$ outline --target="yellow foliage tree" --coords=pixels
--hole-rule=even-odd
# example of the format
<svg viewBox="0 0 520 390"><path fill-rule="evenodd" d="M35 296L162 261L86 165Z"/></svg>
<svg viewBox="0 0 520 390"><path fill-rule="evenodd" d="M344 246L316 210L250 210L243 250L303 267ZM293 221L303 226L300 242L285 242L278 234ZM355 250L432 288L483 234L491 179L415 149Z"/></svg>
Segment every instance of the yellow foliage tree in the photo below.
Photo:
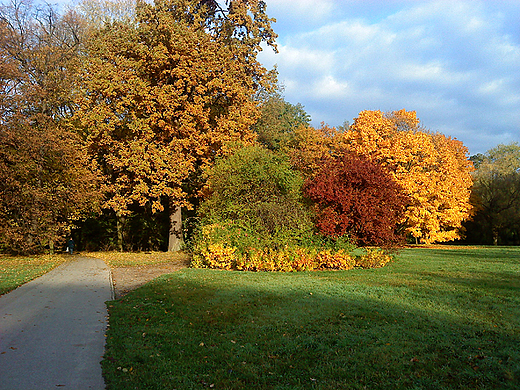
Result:
<svg viewBox="0 0 520 390"><path fill-rule="evenodd" d="M415 238L417 242L428 243L449 241L461 238L462 221L468 217L471 207L469 200L470 196L472 163L468 159L466 147L459 141L438 133L427 132L420 127L415 111L402 110L386 114L380 111L362 111L346 132L337 136L341 139L336 142L346 144L350 150L367 157L385 167L402 187L411 200L407 208L403 224L406 234Z"/></svg>
<svg viewBox="0 0 520 390"><path fill-rule="evenodd" d="M189 205L188 196L196 193L200 172L220 154L230 142L252 143L256 136L250 128L258 118L258 109L253 97L258 89L268 87L269 74L255 58L263 41L274 47L275 35L270 26L271 21L265 13L265 2L257 0L233 0L226 2L227 10L216 1L178 0L156 0L153 4L138 0L135 15L135 23L115 18L92 31L84 66L83 95L77 115L78 124L85 130L90 156L104 176L105 191L108 196L105 206L114 210L119 217L124 217L130 204L148 205L154 212L168 208L171 218L170 250L178 250L181 242L179 208Z"/></svg>
<svg viewBox="0 0 520 390"><path fill-rule="evenodd" d="M335 129L326 127L319 128L317 129L311 126L301 125L294 129L288 142L284 143L280 149L285 153L290 156L293 166L307 176L311 176L317 173L324 162L323 160L330 156L331 149L332 151L335 132Z"/></svg>

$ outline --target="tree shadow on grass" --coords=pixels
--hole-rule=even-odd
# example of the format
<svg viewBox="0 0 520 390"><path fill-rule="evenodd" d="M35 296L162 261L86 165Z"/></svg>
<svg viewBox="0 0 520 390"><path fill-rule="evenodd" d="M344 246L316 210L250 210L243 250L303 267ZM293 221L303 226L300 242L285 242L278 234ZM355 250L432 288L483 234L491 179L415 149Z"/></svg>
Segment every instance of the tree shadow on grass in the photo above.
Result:
<svg viewBox="0 0 520 390"><path fill-rule="evenodd" d="M511 265L511 261L518 263L520 253L520 247L478 247L478 249L472 248L463 248L455 246L451 247L447 246L446 248L440 249L418 248L412 249L414 256L422 251L428 254L428 258L435 258L448 261L451 263L457 263L458 261L485 262L502 263Z"/></svg>
<svg viewBox="0 0 520 390"><path fill-rule="evenodd" d="M464 389L517 389L520 385L520 333L518 320L499 324L456 310L448 310L446 303L450 298L440 294L415 301L405 296L402 303L395 299L395 288L382 286L373 287L319 279L319 273L297 274L256 274L210 271L185 270L156 280L119 301L111 303L111 323L104 366L110 389L136 388L140 389L163 388L198 389L208 387L228 389ZM497 310L506 310L509 304L496 299Z"/></svg>
<svg viewBox="0 0 520 390"><path fill-rule="evenodd" d="M439 282L455 285L459 285L468 287L483 288L485 292L493 292L505 294L520 293L520 274L512 271L494 272L477 272L473 271L470 276L465 276L436 273L419 273L422 275L427 276Z"/></svg>

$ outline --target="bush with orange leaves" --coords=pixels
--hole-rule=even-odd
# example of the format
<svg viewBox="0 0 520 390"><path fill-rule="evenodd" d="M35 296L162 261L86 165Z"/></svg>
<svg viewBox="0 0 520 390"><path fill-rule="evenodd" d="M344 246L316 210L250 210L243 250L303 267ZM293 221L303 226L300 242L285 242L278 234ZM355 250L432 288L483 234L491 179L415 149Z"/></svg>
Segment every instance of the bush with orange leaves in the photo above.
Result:
<svg viewBox="0 0 520 390"><path fill-rule="evenodd" d="M347 235L356 244L364 246L395 246L401 243L405 238L397 232L398 224L403 218L408 197L403 194L401 188L390 175L380 166L363 157L345 152L342 156L326 162L323 167L317 175L308 179L304 187L306 195L315 203L316 213L316 226L323 235L335 238Z"/></svg>

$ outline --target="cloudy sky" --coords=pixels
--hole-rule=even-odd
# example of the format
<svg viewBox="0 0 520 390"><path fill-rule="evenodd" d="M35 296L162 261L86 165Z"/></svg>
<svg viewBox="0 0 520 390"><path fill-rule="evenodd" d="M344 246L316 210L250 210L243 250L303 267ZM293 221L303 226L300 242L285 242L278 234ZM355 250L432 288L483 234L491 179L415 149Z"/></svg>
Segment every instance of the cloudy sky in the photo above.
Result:
<svg viewBox="0 0 520 390"><path fill-rule="evenodd" d="M520 142L520 0L423 1L417 0L266 0L268 15L277 19L274 28L278 35L278 55L268 48L260 54L260 61L269 68L277 64L280 82L285 86L285 99L293 104L302 103L312 118L313 125L318 126L322 122L335 126L350 122L363 110L415 110L423 125L427 128L461 140L469 149L470 154L482 153L501 143Z"/></svg>

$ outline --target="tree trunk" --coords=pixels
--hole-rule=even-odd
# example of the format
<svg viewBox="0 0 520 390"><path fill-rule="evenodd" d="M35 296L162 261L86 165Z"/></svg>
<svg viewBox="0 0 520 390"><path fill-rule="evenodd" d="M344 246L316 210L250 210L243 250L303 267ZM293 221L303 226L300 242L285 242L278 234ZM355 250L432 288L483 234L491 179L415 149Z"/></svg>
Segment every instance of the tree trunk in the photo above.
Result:
<svg viewBox="0 0 520 390"><path fill-rule="evenodd" d="M170 225L168 247L168 251L173 252L181 250L184 243L182 231L182 218L181 207L170 204Z"/></svg>
<svg viewBox="0 0 520 390"><path fill-rule="evenodd" d="M50 239L49 242L49 254L54 255L55 251L54 240Z"/></svg>
<svg viewBox="0 0 520 390"><path fill-rule="evenodd" d="M124 220L124 216L118 211L116 211L116 220L117 240L117 246L119 251L123 253L123 240L124 236L123 232Z"/></svg>
<svg viewBox="0 0 520 390"><path fill-rule="evenodd" d="M493 244L494 246L498 246L498 242L499 234L498 228L493 228L492 231L493 240Z"/></svg>

